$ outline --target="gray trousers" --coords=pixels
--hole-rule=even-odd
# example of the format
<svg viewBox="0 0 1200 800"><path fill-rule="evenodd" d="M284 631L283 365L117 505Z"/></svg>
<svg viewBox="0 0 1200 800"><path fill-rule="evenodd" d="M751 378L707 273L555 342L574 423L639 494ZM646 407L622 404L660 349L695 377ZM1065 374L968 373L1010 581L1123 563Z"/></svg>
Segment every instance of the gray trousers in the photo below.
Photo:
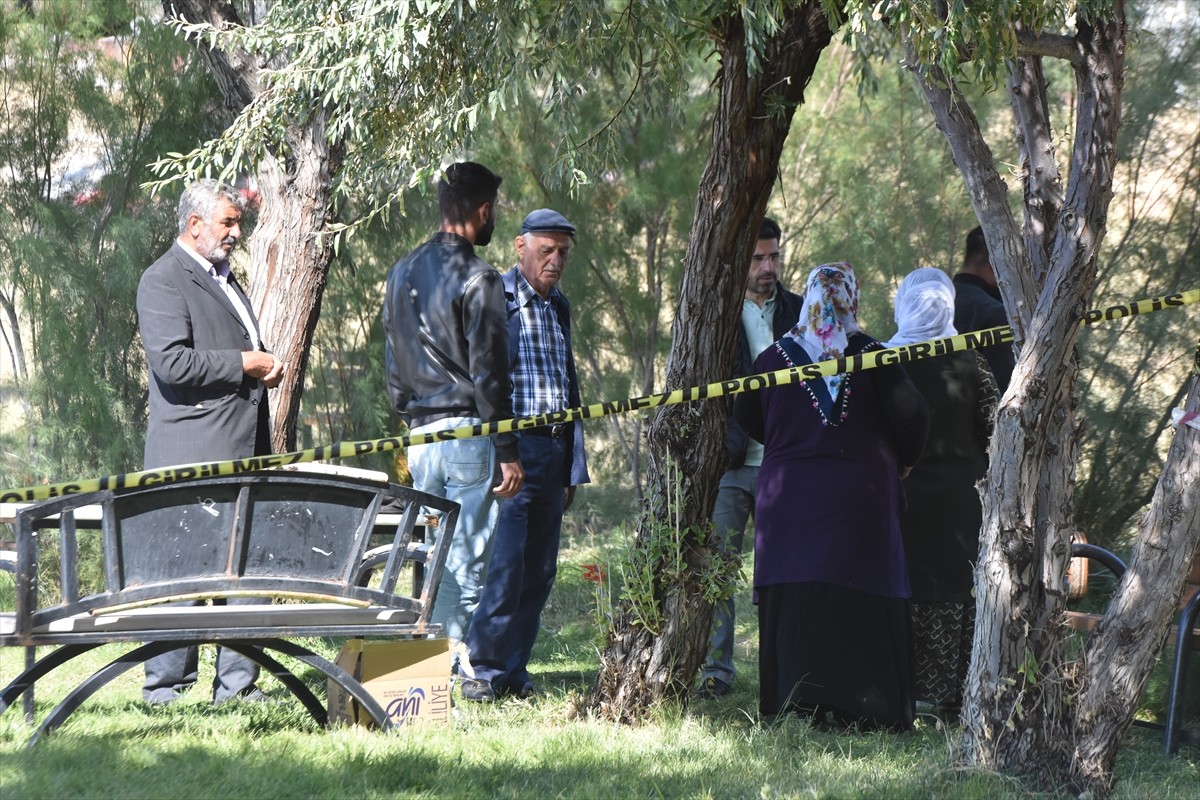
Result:
<svg viewBox="0 0 1200 800"><path fill-rule="evenodd" d="M718 539L718 547L723 552L741 553L746 524L753 517L755 502L755 489L759 466L744 466L726 471L721 479L714 508L713 519ZM735 676L733 653L735 638L735 606L733 598L715 604L710 634L709 651L702 672L702 679L715 678L731 686Z"/></svg>
<svg viewBox="0 0 1200 800"><path fill-rule="evenodd" d="M198 680L198 647L194 645L171 651L145 661L146 679L143 686L143 700L152 703L167 703L176 699L185 691L191 688ZM240 696L244 692L252 690L259 675L259 665L253 661L232 650L218 647L216 669L213 684L213 702L217 703ZM270 604L270 598L238 598L213 602L234 605ZM202 605L203 601L174 603L169 605Z"/></svg>

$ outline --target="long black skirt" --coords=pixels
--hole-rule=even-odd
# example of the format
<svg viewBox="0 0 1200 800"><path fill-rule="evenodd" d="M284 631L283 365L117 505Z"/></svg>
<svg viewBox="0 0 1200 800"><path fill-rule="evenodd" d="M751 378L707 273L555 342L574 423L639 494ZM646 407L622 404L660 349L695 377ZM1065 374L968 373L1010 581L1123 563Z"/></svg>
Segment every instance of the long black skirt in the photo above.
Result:
<svg viewBox="0 0 1200 800"><path fill-rule="evenodd" d="M791 711L814 715L821 721L828 715L834 724L898 730L911 729L914 715L914 663L911 625L907 600L877 596L826 583L810 582L757 587L760 634L760 712L766 716Z"/></svg>
<svg viewBox="0 0 1200 800"><path fill-rule="evenodd" d="M975 602L918 602L914 600L911 604L916 674L915 695L919 700L930 702L948 711L957 711L961 705L962 691L967 676L973 641L975 614Z"/></svg>

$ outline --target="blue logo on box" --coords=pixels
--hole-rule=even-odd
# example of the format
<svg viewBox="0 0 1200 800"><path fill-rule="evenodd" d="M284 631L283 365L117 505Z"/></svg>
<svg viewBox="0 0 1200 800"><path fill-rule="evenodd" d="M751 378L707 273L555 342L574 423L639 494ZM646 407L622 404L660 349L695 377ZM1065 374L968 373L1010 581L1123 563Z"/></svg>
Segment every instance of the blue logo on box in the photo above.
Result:
<svg viewBox="0 0 1200 800"><path fill-rule="evenodd" d="M425 697L425 691L418 687L413 687L408 690L407 696L397 697L389 703L386 709L389 719L402 725L408 718L419 716L421 709L421 704Z"/></svg>

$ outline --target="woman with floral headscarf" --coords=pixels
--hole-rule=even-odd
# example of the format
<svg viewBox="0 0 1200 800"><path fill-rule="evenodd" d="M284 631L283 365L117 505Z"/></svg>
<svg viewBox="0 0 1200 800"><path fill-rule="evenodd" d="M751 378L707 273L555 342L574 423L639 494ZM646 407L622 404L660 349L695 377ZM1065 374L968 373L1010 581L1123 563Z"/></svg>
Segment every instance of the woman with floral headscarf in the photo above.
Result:
<svg viewBox="0 0 1200 800"><path fill-rule="evenodd" d="M909 571L916 671L915 697L949 712L958 709L970 656L974 625L973 573L982 518L980 498L975 486L987 470L987 449L998 391L986 359L977 351L962 351L906 363L906 371L925 399L930 411L930 433L921 459L904 482L908 505L901 517L901 529ZM955 285L943 271L923 266L906 276L895 294L896 335L886 343L889 348L954 336Z"/></svg>
<svg viewBox="0 0 1200 800"><path fill-rule="evenodd" d="M926 434L927 412L921 397L900 366L894 365L856 372L834 374L739 395L734 409L738 420L765 448L757 486L754 586L760 613L760 710L767 715L795 710L835 724L903 730L911 727L913 716L911 636L907 605L909 585L898 519L902 498L901 477L919 458ZM852 266L844 262L817 267L808 278L800 317L794 329L757 357L756 374L854 356L883 346L860 329L857 319L858 289Z"/></svg>

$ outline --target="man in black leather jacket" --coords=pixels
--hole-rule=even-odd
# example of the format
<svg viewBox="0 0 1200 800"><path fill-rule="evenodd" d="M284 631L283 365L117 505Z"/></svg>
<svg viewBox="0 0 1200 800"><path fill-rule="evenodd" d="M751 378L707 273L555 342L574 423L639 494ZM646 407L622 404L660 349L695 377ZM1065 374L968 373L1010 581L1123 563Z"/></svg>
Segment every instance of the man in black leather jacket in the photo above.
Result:
<svg viewBox="0 0 1200 800"><path fill-rule="evenodd" d="M512 418L508 333L501 274L475 255L474 247L489 244L494 228L500 177L475 162L460 162L448 167L439 183L440 231L395 265L388 276L383 314L389 392L394 408L416 434ZM454 645L456 665L485 579L498 510L497 498L513 497L523 485L524 474L514 433L437 442L409 448L408 457L414 488L459 502L461 510L430 619L441 626Z"/></svg>
<svg viewBox="0 0 1200 800"><path fill-rule="evenodd" d="M955 289L955 309L954 326L960 334L1009 324L981 226L975 227L966 237L962 270L952 278ZM981 348L980 352L987 360L1001 394L1007 389L1015 366L1015 354L1011 343Z"/></svg>
<svg viewBox="0 0 1200 800"><path fill-rule="evenodd" d="M765 217L761 223L757 245L749 268L734 364L733 378L751 374L754 361L759 353L794 327L799 319L802 298L784 288L778 279L782 260L780 250L781 229L773 219ZM741 552L744 529L754 510L756 480L763 453L762 445L752 441L730 413L727 425L726 443L729 462L720 482L713 517L723 551ZM730 599L718 603L714 610L708 653L697 692L698 699L709 699L729 694L735 675L732 654L734 643L734 601Z"/></svg>

